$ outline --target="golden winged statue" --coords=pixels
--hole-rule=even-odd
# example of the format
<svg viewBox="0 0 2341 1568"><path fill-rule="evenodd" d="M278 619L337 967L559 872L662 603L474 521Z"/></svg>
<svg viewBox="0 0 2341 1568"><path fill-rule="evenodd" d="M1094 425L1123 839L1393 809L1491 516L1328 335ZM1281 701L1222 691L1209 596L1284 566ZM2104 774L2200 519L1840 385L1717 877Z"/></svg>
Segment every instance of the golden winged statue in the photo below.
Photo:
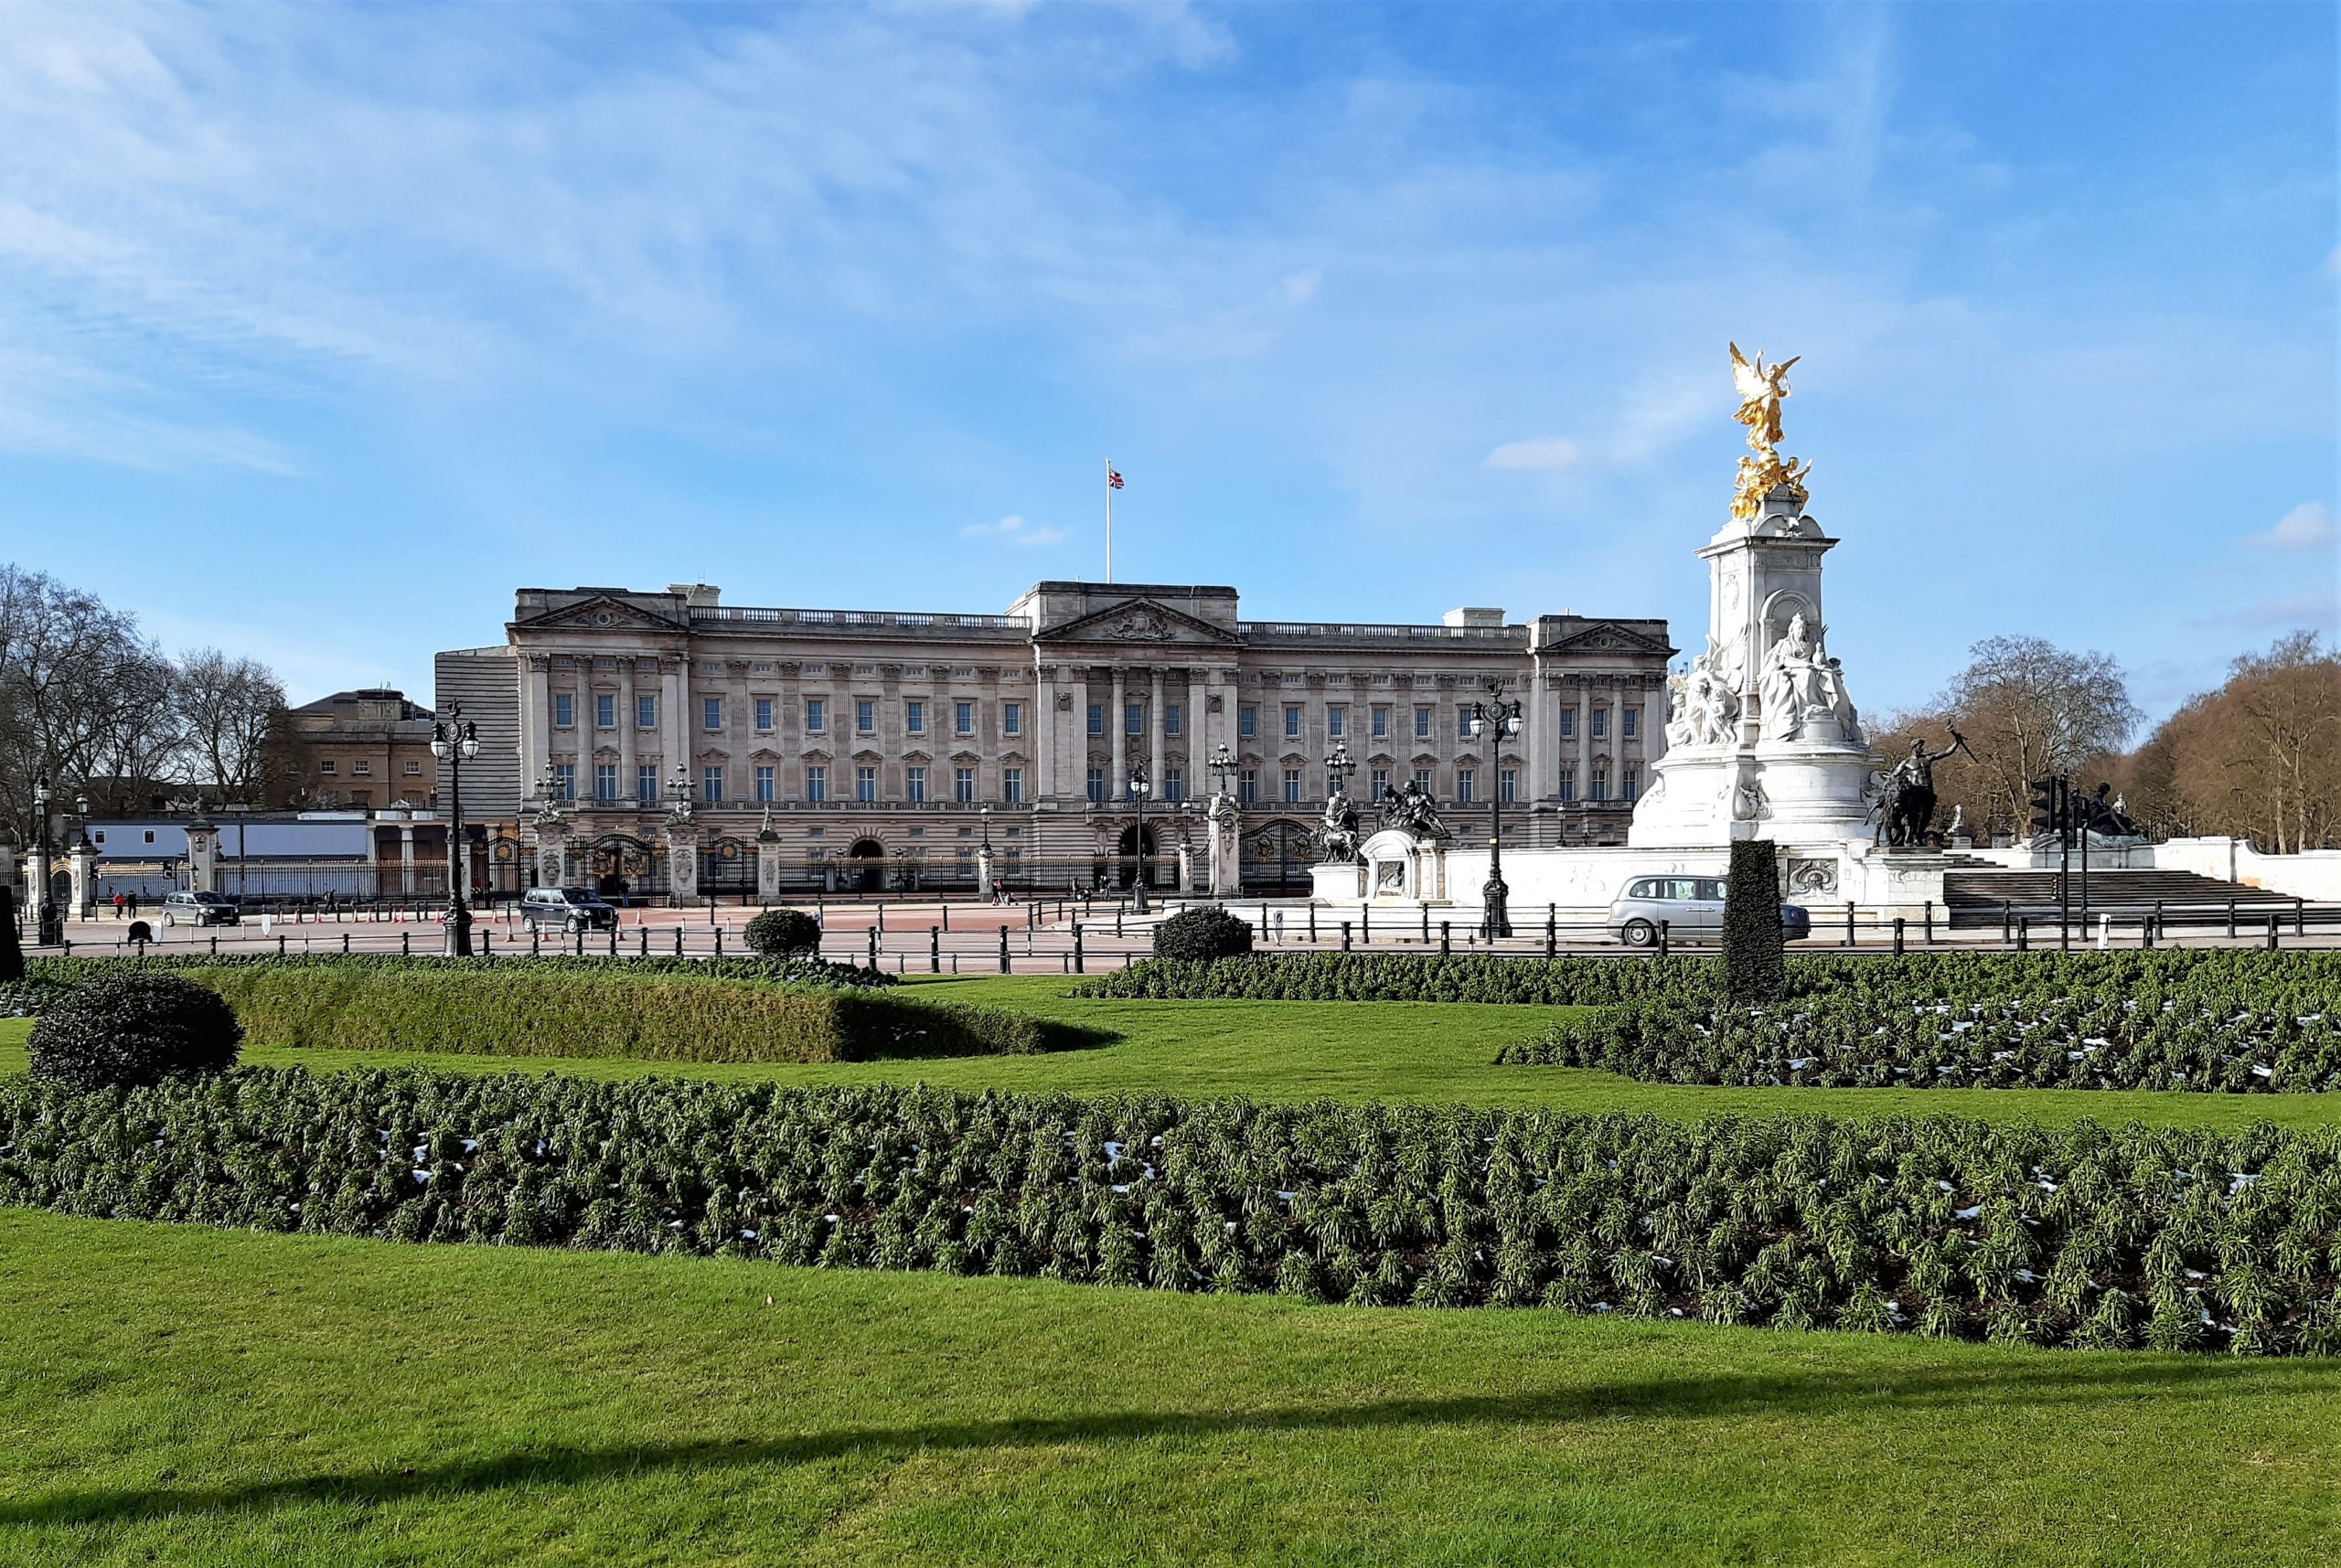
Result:
<svg viewBox="0 0 2341 1568"><path fill-rule="evenodd" d="M1776 449L1781 438L1780 404L1791 394L1786 375L1801 355L1767 367L1760 352L1751 360L1733 343L1728 344L1735 385L1742 400L1733 418L1748 428L1748 444L1757 456L1740 460L1732 510L1735 517L1748 521L1759 514L1763 498L1768 491L1784 485L1802 493L1801 481L1811 465L1780 457Z"/></svg>

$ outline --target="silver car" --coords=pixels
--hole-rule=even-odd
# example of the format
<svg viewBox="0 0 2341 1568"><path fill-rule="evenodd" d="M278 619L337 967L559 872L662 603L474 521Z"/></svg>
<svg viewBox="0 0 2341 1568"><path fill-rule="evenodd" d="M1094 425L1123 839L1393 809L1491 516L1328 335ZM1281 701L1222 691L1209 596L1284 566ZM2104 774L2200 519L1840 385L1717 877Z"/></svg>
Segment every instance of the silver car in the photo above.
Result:
<svg viewBox="0 0 2341 1568"><path fill-rule="evenodd" d="M1712 877L1668 876L1636 879L1610 907L1608 926L1626 946L1652 946L1657 942L1660 923L1665 922L1670 940L1709 941L1719 939L1724 922L1725 880ZM1780 907L1785 939L1801 940L1810 935L1810 915L1801 905L1784 904Z"/></svg>

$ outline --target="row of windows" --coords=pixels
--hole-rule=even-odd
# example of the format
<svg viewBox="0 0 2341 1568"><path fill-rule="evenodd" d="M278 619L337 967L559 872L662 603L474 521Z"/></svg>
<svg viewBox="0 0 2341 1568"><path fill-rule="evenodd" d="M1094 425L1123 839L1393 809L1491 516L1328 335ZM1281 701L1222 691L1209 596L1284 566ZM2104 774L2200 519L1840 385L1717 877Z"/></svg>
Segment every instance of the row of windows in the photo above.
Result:
<svg viewBox="0 0 2341 1568"><path fill-rule="evenodd" d="M1412 709L1412 734L1417 740L1430 741L1436 733L1436 706L1424 704ZM1369 709L1367 738L1385 741L1392 735L1393 708L1376 705ZM1283 735L1291 740L1304 736L1306 705L1294 703L1282 705ZM1349 708L1336 704L1325 709L1327 738L1344 739L1350 734ZM1255 739L1259 733L1259 709L1252 704L1239 707L1238 731L1241 738ZM1641 708L1630 706L1619 709L1621 737L1630 739L1639 735ZM1456 706L1455 736L1459 740L1473 740L1470 705L1459 704ZM1589 734L1596 739L1608 739L1609 709L1604 708L1590 709ZM1565 709L1560 712L1559 733L1564 739L1576 737L1576 709ZM1128 728L1131 733L1139 732L1138 708L1133 706ZM1092 705L1091 733L1100 732L1099 709ZM1170 733L1176 733L1174 708L1165 711Z"/></svg>
<svg viewBox="0 0 2341 1568"><path fill-rule="evenodd" d="M659 771L656 763L637 763L631 795L625 794L619 763L602 763L593 765L591 798L606 803L629 798L642 805L657 805L662 798ZM766 804L779 800L777 766L759 763L750 771L750 794L743 798L730 794L730 769L711 764L701 769L698 800L718 805L734 798ZM978 770L970 765L951 769L948 798L962 805L978 803ZM902 800L914 805L930 800L930 769L919 764L904 768ZM879 802L879 769L873 765L853 767L850 799L863 803ZM810 763L805 769L805 801L820 804L832 799L828 766ZM555 794L562 800L579 799L578 765L572 762L553 764ZM1010 805L1024 801L1024 768L1010 767L1000 771L1000 799Z"/></svg>
<svg viewBox="0 0 2341 1568"><path fill-rule="evenodd" d="M977 732L977 703L969 699L949 702L952 733L967 737ZM722 731L726 720L726 699L710 695L700 699L700 726L707 731ZM914 698L903 701L904 729L911 734L928 733L930 702ZM855 731L865 735L877 732L880 703L874 698L853 699ZM807 697L805 700L805 728L809 734L828 731L829 699ZM775 730L776 699L757 696L749 700L754 729L765 732ZM556 728L572 728L576 720L576 694L564 692L553 694L553 723ZM1022 734L1023 702L1010 701L1000 704L1000 732L1010 737ZM616 696L604 693L593 695L595 727L605 729L616 727ZM646 694L636 699L636 724L642 729L657 728L657 699Z"/></svg>
<svg viewBox="0 0 2341 1568"><path fill-rule="evenodd" d="M350 772L353 776L371 776L371 763L369 759L359 758L352 760ZM337 760L328 758L320 760L317 769L321 776L333 777L338 773ZM403 762L402 772L405 777L419 777L422 773L420 760L410 759Z"/></svg>

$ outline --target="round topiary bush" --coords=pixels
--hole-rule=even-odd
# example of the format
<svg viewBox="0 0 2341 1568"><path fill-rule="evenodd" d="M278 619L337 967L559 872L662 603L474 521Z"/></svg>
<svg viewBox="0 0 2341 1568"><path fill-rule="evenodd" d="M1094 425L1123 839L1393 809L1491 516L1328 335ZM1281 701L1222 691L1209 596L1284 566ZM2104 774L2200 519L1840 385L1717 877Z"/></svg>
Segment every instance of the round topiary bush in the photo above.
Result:
<svg viewBox="0 0 2341 1568"><path fill-rule="evenodd" d="M168 972L138 970L92 978L74 987L38 1017L28 1041L32 1075L82 1088L146 1085L168 1077L223 1071L234 1065L243 1031L230 1005L218 993Z"/></svg>
<svg viewBox="0 0 2341 1568"><path fill-rule="evenodd" d="M792 909L772 909L756 915L745 925L743 936L749 950L765 956L788 957L818 954L822 933L818 922L809 914Z"/></svg>
<svg viewBox="0 0 2341 1568"><path fill-rule="evenodd" d="M1153 953L1158 958L1193 962L1207 962L1252 953L1254 933L1251 923L1230 913L1225 908L1214 905L1187 910L1159 923L1153 933Z"/></svg>

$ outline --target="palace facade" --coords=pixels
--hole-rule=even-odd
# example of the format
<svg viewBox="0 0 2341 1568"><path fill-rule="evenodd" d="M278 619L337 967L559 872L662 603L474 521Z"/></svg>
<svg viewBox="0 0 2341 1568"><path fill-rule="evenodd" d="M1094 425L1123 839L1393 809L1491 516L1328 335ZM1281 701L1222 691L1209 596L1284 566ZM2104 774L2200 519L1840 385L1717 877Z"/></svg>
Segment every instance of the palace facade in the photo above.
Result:
<svg viewBox="0 0 2341 1568"><path fill-rule="evenodd" d="M974 888L983 845L993 873L1018 891L1059 891L1144 872L1154 886L1201 885L1203 802L1220 789L1238 802L1243 885L1264 891L1301 890L1338 746L1369 823L1384 788L1413 780L1433 794L1459 837L1480 837L1496 802L1508 844L1621 843L1633 801L1664 744L1666 623L1562 614L1510 622L1499 609L1459 609L1434 624L1245 621L1232 586L1041 581L1001 613L930 613L727 605L715 587L522 589L504 646L440 655L440 703L480 719L484 752L466 777L466 814L518 844L548 796L561 822L565 875L632 893L665 891L671 816L683 799L701 862L689 881L701 892L753 888L760 842L791 891ZM1493 760L1468 731L1469 708L1493 678L1525 704L1521 730Z"/></svg>

